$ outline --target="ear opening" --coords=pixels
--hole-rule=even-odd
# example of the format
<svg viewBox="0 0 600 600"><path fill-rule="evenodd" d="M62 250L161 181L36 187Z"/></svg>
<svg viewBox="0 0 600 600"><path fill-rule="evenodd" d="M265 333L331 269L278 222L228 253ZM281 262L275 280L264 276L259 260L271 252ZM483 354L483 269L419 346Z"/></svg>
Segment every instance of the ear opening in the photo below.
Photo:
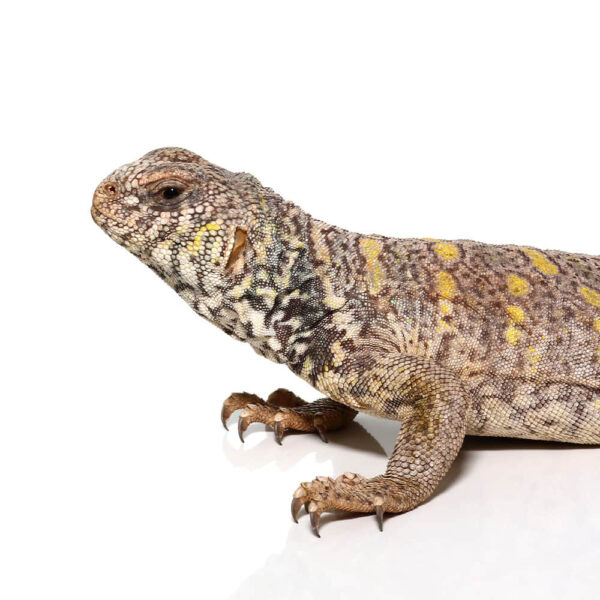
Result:
<svg viewBox="0 0 600 600"><path fill-rule="evenodd" d="M225 268L226 271L231 271L238 261L238 260L242 260L242 255L247 239L247 232L243 229L237 227L235 231L234 242L233 247L228 258Z"/></svg>

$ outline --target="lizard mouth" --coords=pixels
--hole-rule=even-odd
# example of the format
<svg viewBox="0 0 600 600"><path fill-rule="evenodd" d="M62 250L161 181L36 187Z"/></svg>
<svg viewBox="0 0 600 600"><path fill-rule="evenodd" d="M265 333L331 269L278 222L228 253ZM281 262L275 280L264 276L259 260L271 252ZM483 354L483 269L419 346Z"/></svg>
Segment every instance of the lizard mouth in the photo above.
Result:
<svg viewBox="0 0 600 600"><path fill-rule="evenodd" d="M127 223L126 219L120 220L115 215L101 209L94 205L92 205L91 210L91 214L93 219L95 223L105 230L110 231L114 227L124 227Z"/></svg>
<svg viewBox="0 0 600 600"><path fill-rule="evenodd" d="M118 232L118 228L123 226L120 222L111 215L101 210L97 206L93 205L91 208L91 214L92 218L97 225L115 241L124 246L125 240Z"/></svg>
<svg viewBox="0 0 600 600"><path fill-rule="evenodd" d="M119 222L112 216L99 209L96 205L92 205L91 210L91 215L93 219L96 224L102 226L106 223L111 221L115 223Z"/></svg>

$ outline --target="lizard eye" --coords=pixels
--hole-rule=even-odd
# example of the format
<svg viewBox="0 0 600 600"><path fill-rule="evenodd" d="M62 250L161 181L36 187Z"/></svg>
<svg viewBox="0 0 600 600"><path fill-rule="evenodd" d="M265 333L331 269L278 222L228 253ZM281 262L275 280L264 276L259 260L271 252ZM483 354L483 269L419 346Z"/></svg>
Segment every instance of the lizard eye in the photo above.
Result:
<svg viewBox="0 0 600 600"><path fill-rule="evenodd" d="M150 184L147 191L150 205L154 206L159 210L169 210L174 209L182 203L188 196L192 188L192 184L176 179L164 180Z"/></svg>
<svg viewBox="0 0 600 600"><path fill-rule="evenodd" d="M182 189L172 185L170 185L161 189L160 192L161 197L166 200L171 200L176 198L181 195L183 191Z"/></svg>

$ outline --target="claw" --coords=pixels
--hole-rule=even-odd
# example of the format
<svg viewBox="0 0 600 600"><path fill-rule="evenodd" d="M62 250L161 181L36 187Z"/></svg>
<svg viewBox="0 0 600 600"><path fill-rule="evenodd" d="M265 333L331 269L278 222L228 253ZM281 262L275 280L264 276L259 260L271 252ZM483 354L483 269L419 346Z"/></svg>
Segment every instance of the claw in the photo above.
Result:
<svg viewBox="0 0 600 600"><path fill-rule="evenodd" d="M316 536L320 538L319 528L320 518L320 514L317 510L317 506L313 501L309 505L309 510L311 526Z"/></svg>
<svg viewBox="0 0 600 600"><path fill-rule="evenodd" d="M238 432L241 442L244 443L245 441L243 435L243 434L246 430L248 426L247 418L243 416L239 418L238 423Z"/></svg>
<svg viewBox="0 0 600 600"><path fill-rule="evenodd" d="M279 445L282 445L282 440L284 435L285 429L282 424L282 421L278 420L279 421L275 421L274 430L275 437L276 441Z"/></svg>
<svg viewBox="0 0 600 600"><path fill-rule="evenodd" d="M326 431L324 427L324 423L322 414L317 414L313 420L313 424L318 434L323 442L328 443L328 440L326 435Z"/></svg>
<svg viewBox="0 0 600 600"><path fill-rule="evenodd" d="M316 425L315 428L321 439L324 443L328 443L328 440L324 429L322 426Z"/></svg>
<svg viewBox="0 0 600 600"><path fill-rule="evenodd" d="M376 506L376 516L380 531L383 531L383 517L384 513L383 508L381 505L377 505L379 506Z"/></svg>
<svg viewBox="0 0 600 600"><path fill-rule="evenodd" d="M295 491L291 505L291 510L293 519L297 524L298 520L298 514L303 504L307 508L306 496L307 494L305 489L301 486Z"/></svg>
<svg viewBox="0 0 600 600"><path fill-rule="evenodd" d="M378 524L380 531L383 531L383 518L384 514L383 505L383 498L377 497L374 502L375 504L375 508L376 516Z"/></svg>
<svg viewBox="0 0 600 600"><path fill-rule="evenodd" d="M221 414L221 421L225 429L228 430L227 423L227 419L229 416L228 411L226 406L225 405L222 407Z"/></svg>
<svg viewBox="0 0 600 600"><path fill-rule="evenodd" d="M291 512L293 519L295 523L298 523L298 516L301 508L304 503L302 499L300 498L293 498L291 505Z"/></svg>

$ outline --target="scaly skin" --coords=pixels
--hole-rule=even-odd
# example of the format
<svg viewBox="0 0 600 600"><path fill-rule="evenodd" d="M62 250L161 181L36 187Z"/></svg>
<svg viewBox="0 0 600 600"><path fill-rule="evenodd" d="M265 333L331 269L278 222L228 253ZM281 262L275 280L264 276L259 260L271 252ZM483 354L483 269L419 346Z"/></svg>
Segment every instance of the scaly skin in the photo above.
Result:
<svg viewBox="0 0 600 600"><path fill-rule="evenodd" d="M350 422L358 410L403 423L385 474L369 479L349 473L334 479L320 477L297 488L292 503L293 517L305 505L317 535L320 513L331 508L376 513L381 526L383 512L405 512L419 505L431 495L459 452L465 434L514 437L588 444L600 444L600 257L521 247L488 245L469 241L398 239L355 234L316 220L247 174L227 171L184 149L158 149L109 175L95 191L92 217L111 237L145 262L200 314L237 339L249 342L259 354L288 366L327 397L312 406L281 389L266 402L251 394L232 394L223 408L224 423L233 410L243 407L240 436L249 422L260 421L273 425L279 442L285 429L324 432Z"/></svg>

